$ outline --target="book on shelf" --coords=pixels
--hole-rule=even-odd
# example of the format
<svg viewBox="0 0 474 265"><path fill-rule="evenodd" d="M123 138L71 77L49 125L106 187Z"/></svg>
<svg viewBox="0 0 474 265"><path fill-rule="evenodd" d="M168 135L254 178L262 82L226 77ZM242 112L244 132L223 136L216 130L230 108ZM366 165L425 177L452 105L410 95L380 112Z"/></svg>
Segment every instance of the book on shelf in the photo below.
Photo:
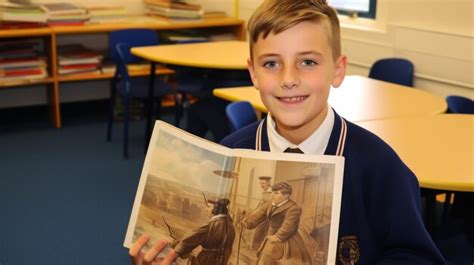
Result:
<svg viewBox="0 0 474 265"><path fill-rule="evenodd" d="M1 59L0 62L0 69L12 69L16 68L33 67L46 67L46 61L44 57L35 57L33 58L15 58Z"/></svg>
<svg viewBox="0 0 474 265"><path fill-rule="evenodd" d="M8 53L14 51L14 50L27 49L33 52L33 51L37 51L41 49L41 41L38 39L33 39L27 38L29 39L13 39L1 40L0 43L0 52L4 52Z"/></svg>
<svg viewBox="0 0 474 265"><path fill-rule="evenodd" d="M59 75L63 75L80 74L88 73L91 74L101 74L102 72L101 70L96 67L92 68L83 68L69 69L65 69L61 67L59 67L58 72Z"/></svg>
<svg viewBox="0 0 474 265"><path fill-rule="evenodd" d="M47 25L51 27L60 26L82 26L86 24L86 21L80 21L71 20L67 21L49 21L48 20Z"/></svg>
<svg viewBox="0 0 474 265"><path fill-rule="evenodd" d="M204 11L203 16L203 18L209 18L207 19L214 18L223 18L227 17L227 13L223 11Z"/></svg>
<svg viewBox="0 0 474 265"><path fill-rule="evenodd" d="M187 10L175 9L157 6L153 6L149 5L145 8L147 9L147 14L152 15L156 15L165 17L169 18L194 19L201 19L203 16L203 10Z"/></svg>
<svg viewBox="0 0 474 265"><path fill-rule="evenodd" d="M0 29L22 29L37 28L44 27L46 26L45 23L41 22L37 22L17 21L0 21Z"/></svg>
<svg viewBox="0 0 474 265"><path fill-rule="evenodd" d="M188 264L188 260L200 260L204 255L212 260L209 264L218 264L212 261L226 260L226 264L257 264L261 260L276 261L282 264L335 264L343 178L344 158L339 156L323 156L267 152L239 149L231 149L195 136L162 121L157 121L155 125L142 170L123 246L129 248L143 234L150 235L150 242L144 248L152 247L158 239L167 239L170 243L167 248L173 248L182 255L175 263Z"/></svg>
<svg viewBox="0 0 474 265"><path fill-rule="evenodd" d="M87 10L79 6L72 3L65 2L62 2L58 3L45 3L40 5L40 8L50 16L55 15L80 15L87 14Z"/></svg>
<svg viewBox="0 0 474 265"><path fill-rule="evenodd" d="M49 21L47 22L58 21L86 21L91 17L87 14L78 14L74 15L61 15L49 16L47 20Z"/></svg>
<svg viewBox="0 0 474 265"><path fill-rule="evenodd" d="M173 9L192 10L200 10L202 9L201 5L197 4L193 4L183 1L173 1L153 0L144 0L145 4L150 5Z"/></svg>
<svg viewBox="0 0 474 265"><path fill-rule="evenodd" d="M92 72L96 72L98 69L100 73L99 66L101 65L98 63L93 63L91 64L78 64L64 65L60 65L58 68L58 74L70 74L75 73Z"/></svg>
<svg viewBox="0 0 474 265"><path fill-rule="evenodd" d="M31 68L22 68L14 69L0 70L0 77L25 77L41 75L45 73L46 71L44 67L35 67Z"/></svg>
<svg viewBox="0 0 474 265"><path fill-rule="evenodd" d="M27 8L6 8L0 7L0 21L17 22L26 22L45 23L47 19L47 14L40 9L35 7Z"/></svg>
<svg viewBox="0 0 474 265"><path fill-rule="evenodd" d="M58 61L60 66L74 65L83 64L100 64L104 56L100 52L94 51L83 46L78 44L72 44L70 45L64 45L58 47Z"/></svg>
<svg viewBox="0 0 474 265"><path fill-rule="evenodd" d="M9 81L24 80L32 80L45 78L49 75L45 67L39 67L37 68L13 69L9 70L1 70L0 68L0 81L5 82Z"/></svg>

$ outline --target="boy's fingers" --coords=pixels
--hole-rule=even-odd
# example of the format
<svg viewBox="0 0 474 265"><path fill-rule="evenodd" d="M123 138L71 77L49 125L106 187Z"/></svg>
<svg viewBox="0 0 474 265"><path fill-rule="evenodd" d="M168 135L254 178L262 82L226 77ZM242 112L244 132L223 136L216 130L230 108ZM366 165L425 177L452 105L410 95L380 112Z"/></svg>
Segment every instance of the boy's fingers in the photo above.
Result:
<svg viewBox="0 0 474 265"><path fill-rule="evenodd" d="M137 257L140 254L141 250L146 243L147 243L150 238L147 234L143 234L145 235L141 235L139 238L133 245L129 250L129 255L133 258Z"/></svg>
<svg viewBox="0 0 474 265"><path fill-rule="evenodd" d="M161 264L162 265L171 265L173 262L177 257L176 253L175 251L171 249L167 255L163 260Z"/></svg>
<svg viewBox="0 0 474 265"><path fill-rule="evenodd" d="M168 244L169 243L165 240L159 240L156 244L145 253L144 260L145 262L149 262L153 261L156 257Z"/></svg>

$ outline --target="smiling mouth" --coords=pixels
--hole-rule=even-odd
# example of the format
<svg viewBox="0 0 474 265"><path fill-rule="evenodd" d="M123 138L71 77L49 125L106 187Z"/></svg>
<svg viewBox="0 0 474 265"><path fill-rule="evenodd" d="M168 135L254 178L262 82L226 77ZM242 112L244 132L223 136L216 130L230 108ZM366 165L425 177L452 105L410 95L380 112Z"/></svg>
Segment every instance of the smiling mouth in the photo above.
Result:
<svg viewBox="0 0 474 265"><path fill-rule="evenodd" d="M285 103L293 103L291 104L303 102L304 100L308 98L308 96L295 96L293 97L277 97L279 100Z"/></svg>

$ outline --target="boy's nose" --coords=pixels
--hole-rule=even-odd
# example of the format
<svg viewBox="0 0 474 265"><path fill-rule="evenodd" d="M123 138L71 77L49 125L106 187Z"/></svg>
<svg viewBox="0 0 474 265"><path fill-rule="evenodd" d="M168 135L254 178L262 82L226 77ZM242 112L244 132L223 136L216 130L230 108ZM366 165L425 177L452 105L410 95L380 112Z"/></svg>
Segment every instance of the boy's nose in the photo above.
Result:
<svg viewBox="0 0 474 265"><path fill-rule="evenodd" d="M290 89L295 88L298 86L299 86L299 80L297 75L296 70L290 67L288 67L284 69L284 70L282 78L282 88L286 89Z"/></svg>

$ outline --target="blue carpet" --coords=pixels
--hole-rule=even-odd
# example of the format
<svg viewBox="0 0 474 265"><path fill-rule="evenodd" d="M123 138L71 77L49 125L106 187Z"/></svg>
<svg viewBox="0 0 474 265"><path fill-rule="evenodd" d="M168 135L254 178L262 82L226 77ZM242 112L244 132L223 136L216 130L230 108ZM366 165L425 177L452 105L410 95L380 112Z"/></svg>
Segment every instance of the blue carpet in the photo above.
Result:
<svg viewBox="0 0 474 265"><path fill-rule="evenodd" d="M91 111L77 118L65 108L63 129L55 129L48 123L46 110L38 115L20 115L2 123L0 130L0 228L0 265L105 265L110 264L121 265L129 264L128 251L122 245L144 158L144 121L131 122L130 130L130 160L123 160L122 153L120 125L115 128L113 140L110 144L105 141L106 124L104 110L99 108L96 113ZM474 250L462 232L457 231L453 232L447 231L437 243L445 256L453 264L474 264ZM173 115L164 115L165 120L172 121Z"/></svg>
<svg viewBox="0 0 474 265"><path fill-rule="evenodd" d="M30 129L3 128L0 138L1 151L0 156L1 165L0 184L0 265L43 264L129 264L128 252L122 245L144 157L144 146L143 140L144 122L135 122L131 123L130 150L130 160L122 160L121 134L118 127L111 143L105 141L106 120L85 122L80 125L70 122L60 129L51 128L47 120L42 120L49 128Z"/></svg>

